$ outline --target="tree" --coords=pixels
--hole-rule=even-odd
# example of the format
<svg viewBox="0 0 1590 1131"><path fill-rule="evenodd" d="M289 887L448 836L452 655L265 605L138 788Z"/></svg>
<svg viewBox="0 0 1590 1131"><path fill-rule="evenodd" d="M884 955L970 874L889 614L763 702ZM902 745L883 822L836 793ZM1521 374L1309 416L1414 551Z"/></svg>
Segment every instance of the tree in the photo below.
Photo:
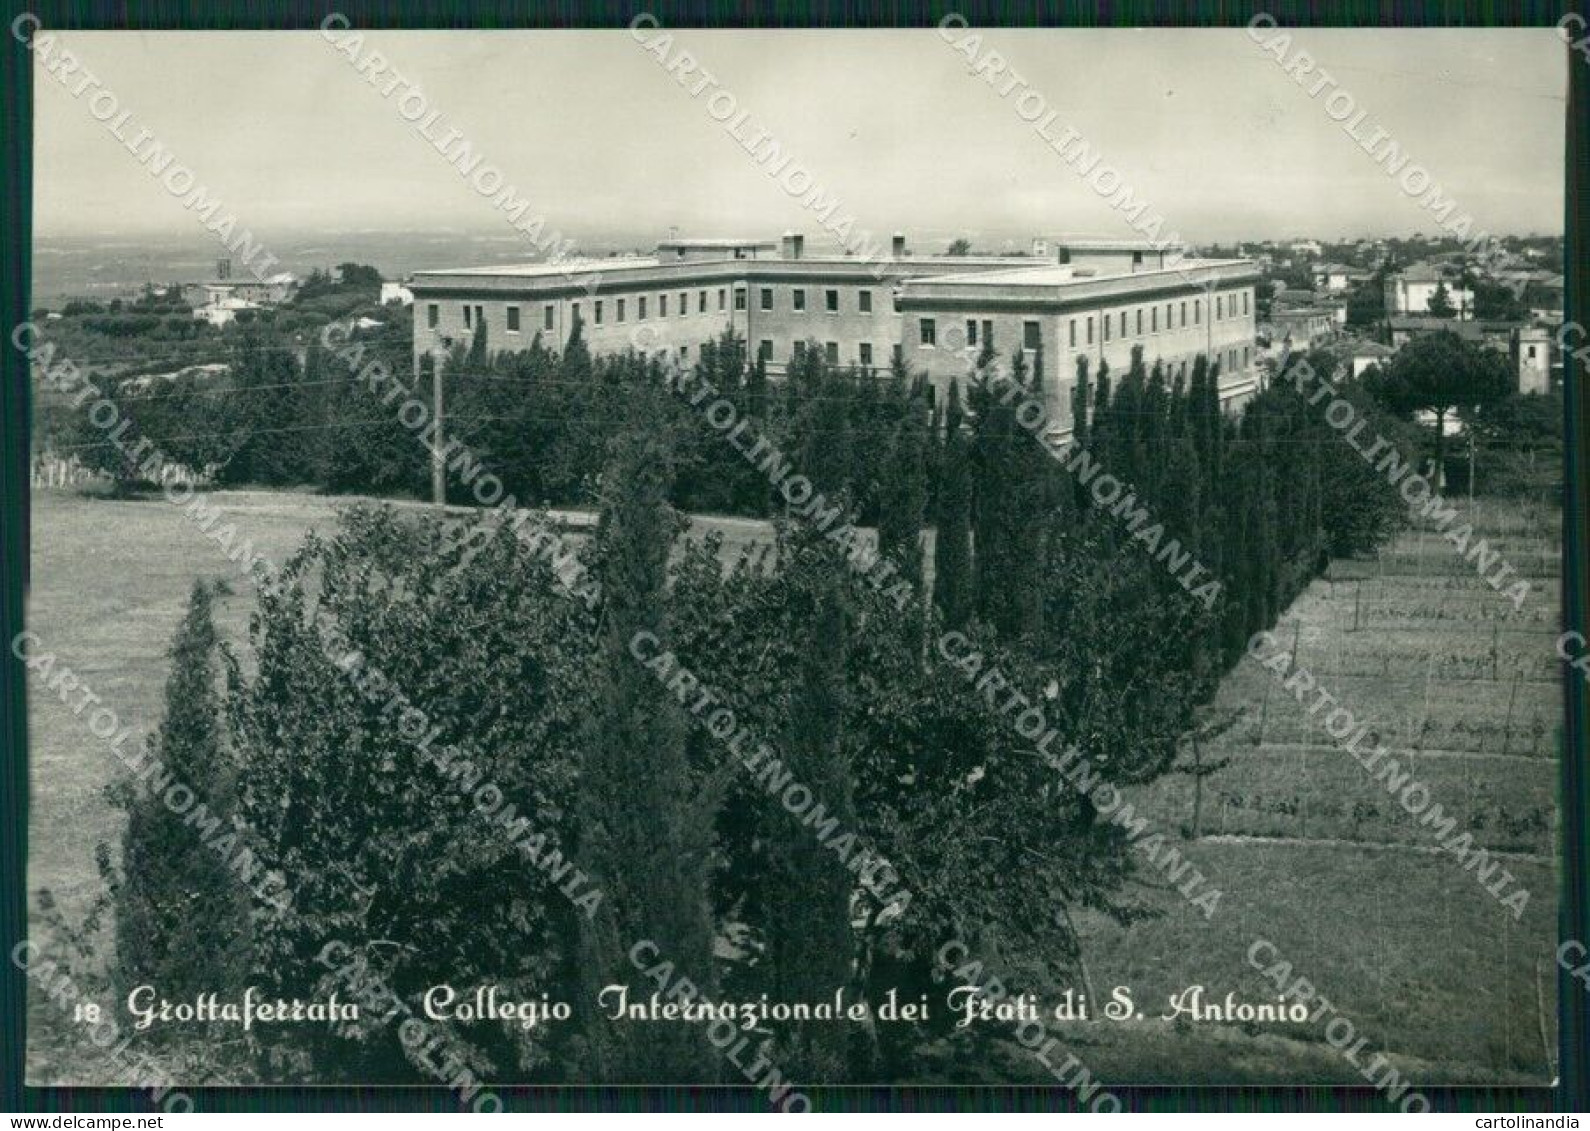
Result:
<svg viewBox="0 0 1590 1131"><path fill-rule="evenodd" d="M576 811L579 827L579 860L607 895L596 915L580 924L578 970L586 1001L596 1002L606 986L626 985L631 1001L645 1001L657 988L630 960L631 949L644 939L710 997L713 980L713 931L708 902L708 877L716 804L713 792L700 790L687 761L685 722L679 702L632 653L632 642L646 634L657 640L666 632L664 594L668 554L680 524L666 501L672 458L666 444L638 409L629 430L618 438L604 482L605 498L598 529L598 570L604 599L593 707L586 735ZM714 1079L714 1059L702 1026L685 1022L645 1027L590 1011L586 1028L589 1078L615 1083L703 1082Z"/></svg>
<svg viewBox="0 0 1590 1131"><path fill-rule="evenodd" d="M118 876L112 881L116 927L116 981L123 994L136 985L152 984L176 1000L210 992L224 996L238 985L245 971L248 916L242 881L228 869L227 857L209 846L199 830L207 820L231 832L236 780L222 733L218 670L218 642L213 622L213 592L203 580L192 587L186 614L170 646L171 671L165 686L165 715L145 757L160 764L156 776L171 783L164 793L127 781L115 792L127 815ZM197 800L182 814L166 802L179 787Z"/></svg>
<svg viewBox="0 0 1590 1131"><path fill-rule="evenodd" d="M948 246L945 255L955 257L960 257L969 255L971 251L971 244L967 238L960 237L953 240Z"/></svg>
<svg viewBox="0 0 1590 1131"><path fill-rule="evenodd" d="M1454 317L1457 312L1451 301L1450 295L1443 280L1437 286L1427 303L1427 312L1433 317L1446 319Z"/></svg>
<svg viewBox="0 0 1590 1131"><path fill-rule="evenodd" d="M1512 289L1506 285L1476 280L1473 287L1474 299L1473 313L1475 320L1516 321L1524 319L1527 315L1526 309Z"/></svg>
<svg viewBox="0 0 1590 1131"><path fill-rule="evenodd" d="M966 441L962 434L962 413L958 381L951 380L945 417L943 472L940 487L934 558L935 571L934 598L947 626L956 627L963 625L971 614L975 593L972 558L971 532L972 480Z"/></svg>
<svg viewBox="0 0 1590 1131"><path fill-rule="evenodd" d="M1397 353L1384 380L1380 383L1381 393L1395 412L1408 413L1421 410L1432 412L1435 418L1435 456L1438 482L1444 478L1445 440L1445 420L1454 409L1480 407L1506 396L1515 383L1506 358L1494 351L1465 341L1452 332L1444 330L1414 338Z"/></svg>
<svg viewBox="0 0 1590 1131"><path fill-rule="evenodd" d="M806 821L763 798L769 817L768 916L765 929L772 1001L809 1002L828 1000L853 981L856 940L851 927L854 879L839 856L825 846ZM850 770L841 743L847 696L848 617L843 595L843 563L815 539L797 550L811 565L796 564L785 573L800 587L792 603L806 625L785 747L788 767L846 833L857 827ZM844 1081L851 1066L846 1053L850 1028L843 1022L811 1022L780 1025L779 1058L784 1071L797 1081Z"/></svg>
<svg viewBox="0 0 1590 1131"><path fill-rule="evenodd" d="M911 397L897 427L889 452L890 464L884 471L885 478L880 491L878 533L880 552L896 563L902 577L917 585L922 577L921 533L927 501L926 458L926 420L923 406L917 398Z"/></svg>
<svg viewBox="0 0 1590 1131"><path fill-rule="evenodd" d="M228 724L242 778L239 802L259 864L291 885L290 915L256 902L249 978L267 995L350 998L350 983L384 987L415 1017L431 985L497 985L506 1001L575 992L570 974L575 928L602 894L571 862L573 785L593 674L594 613L564 590L548 560L502 524L483 518L463 533L430 515L364 506L346 509L331 536L310 535L271 584L260 587L250 633L254 664L228 660ZM444 1048L417 1049L394 1024L366 1023L348 1032L294 1025L255 1029L273 1081L309 1078L368 1083L425 1083L444 1060L481 1078L533 1078L546 1070L550 1033L543 1027L474 1026L454 1029ZM333 941L344 943L334 962L322 961Z"/></svg>

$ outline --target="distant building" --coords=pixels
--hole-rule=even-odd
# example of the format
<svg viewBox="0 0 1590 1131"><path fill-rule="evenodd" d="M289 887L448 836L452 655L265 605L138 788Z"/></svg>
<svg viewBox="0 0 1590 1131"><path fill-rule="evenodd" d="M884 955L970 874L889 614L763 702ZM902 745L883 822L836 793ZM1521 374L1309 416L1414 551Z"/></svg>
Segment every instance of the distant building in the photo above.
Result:
<svg viewBox="0 0 1590 1131"><path fill-rule="evenodd" d="M1384 367L1394 355L1394 351L1384 344L1370 340L1359 340L1352 343L1347 351L1352 376L1356 378L1372 367Z"/></svg>
<svg viewBox="0 0 1590 1131"><path fill-rule="evenodd" d="M1471 291L1460 286L1455 272L1445 272L1429 264L1416 264L1386 277L1384 284L1385 310L1388 316L1429 315L1430 301L1443 286L1457 319L1466 320L1472 317L1474 298Z"/></svg>
<svg viewBox="0 0 1590 1131"><path fill-rule="evenodd" d="M1511 343L1511 350L1518 377L1518 390L1522 393L1544 393L1550 390L1552 383L1552 350L1555 335L1544 325L1519 326L1514 332Z"/></svg>
<svg viewBox="0 0 1590 1131"><path fill-rule="evenodd" d="M1348 290L1356 269L1348 265L1337 263L1316 264L1311 270L1316 290L1338 292Z"/></svg>
<svg viewBox="0 0 1590 1131"><path fill-rule="evenodd" d="M195 307L193 313L195 320L203 321L218 328L222 327L234 321L241 312L261 309L261 304L237 297L218 297L202 306Z"/></svg>
<svg viewBox="0 0 1590 1131"><path fill-rule="evenodd" d="M1297 305L1283 305L1278 303L1272 306L1270 323L1271 337L1275 344L1288 343L1291 349L1304 349L1318 346L1331 338L1336 328L1335 311L1329 306L1319 304Z"/></svg>
<svg viewBox="0 0 1590 1131"><path fill-rule="evenodd" d="M1426 317L1406 317L1387 320L1394 350L1398 350L1409 341L1426 334L1443 331L1455 333L1463 340L1497 351L1509 359L1519 392L1546 392L1552 385L1554 335L1547 325L1500 320L1459 322L1455 320Z"/></svg>
<svg viewBox="0 0 1590 1131"><path fill-rule="evenodd" d="M965 374L986 343L1008 360L1018 347L1033 362L1041 349L1052 420L1066 421L1079 356L1124 372L1134 346L1142 347L1145 363L1186 368L1199 353L1221 363L1221 398L1234 404L1258 389L1253 292L1259 273L1249 260L1180 259L1144 241L1055 238L1050 256L943 256L910 254L904 235L894 235L888 256L807 255L802 235L788 232L778 244L753 240L665 240L653 256L547 264L415 272L409 284L415 298L415 359L468 342L483 323L493 348L525 348L537 333L551 349L561 349L577 320L593 353L639 349L688 367L704 344L731 329L778 376L801 350L815 347L832 364L881 372L897 357L910 371L926 373L937 396Z"/></svg>

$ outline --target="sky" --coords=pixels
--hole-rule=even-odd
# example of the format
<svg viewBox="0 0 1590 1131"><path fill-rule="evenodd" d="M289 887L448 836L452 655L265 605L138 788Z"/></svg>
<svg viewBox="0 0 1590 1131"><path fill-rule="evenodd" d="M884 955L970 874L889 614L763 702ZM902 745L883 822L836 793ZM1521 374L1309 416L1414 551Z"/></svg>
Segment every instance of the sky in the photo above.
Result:
<svg viewBox="0 0 1590 1131"><path fill-rule="evenodd" d="M1069 125L1087 138L1172 228L1194 243L1308 235L1329 238L1433 232L1436 224L1244 30L994 30L981 33L1058 113L1051 134ZM674 35L751 115L746 126L766 128L865 229L928 243L967 234L979 247L1061 233L1128 235L1127 221L1066 165L934 29L918 31L677 31ZM819 220L782 190L629 32L371 32L362 47L381 51L441 115L436 133L455 126L554 227L580 238L632 238L640 246L667 235L773 237L790 228L821 237ZM131 115L123 136L148 128L255 232L509 230L509 224L324 37L314 32L66 32L61 40ZM1567 51L1553 28L1468 30L1303 30L1293 36L1368 114L1364 127L1383 126L1480 225L1498 233L1561 232ZM96 119L87 94L76 98L35 63L35 230L44 236L196 231L200 224Z"/></svg>

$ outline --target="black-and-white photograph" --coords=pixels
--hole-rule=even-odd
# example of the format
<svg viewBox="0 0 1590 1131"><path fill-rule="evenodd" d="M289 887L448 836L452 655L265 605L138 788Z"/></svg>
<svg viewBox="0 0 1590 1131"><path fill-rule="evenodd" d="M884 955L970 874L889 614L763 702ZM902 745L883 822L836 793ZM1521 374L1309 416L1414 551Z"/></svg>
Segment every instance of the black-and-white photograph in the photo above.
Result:
<svg viewBox="0 0 1590 1131"><path fill-rule="evenodd" d="M705 1085L750 1089L762 1110L809 1112L834 1085L1038 1085L1086 1112L1122 1111L1131 1086L1344 1086L1368 1092L1373 1110L1428 1112L1435 1087L1552 1085L1560 1076L1558 994L1590 989L1590 948L1559 935L1565 680L1590 679L1590 640L1563 625L1564 389L1590 343L1564 310L1565 111L1579 25L1470 29L1294 28L1264 14L1226 28L988 28L955 14L914 29L702 30L644 11L606 30L373 30L338 11L299 31L60 31L25 13L10 24L33 66L31 314L7 334L28 360L31 431L26 628L6 643L26 677L28 747L26 1009L28 1086L137 1087L173 1113L217 1085L441 1086L464 1111L497 1111L514 1085Z"/></svg>

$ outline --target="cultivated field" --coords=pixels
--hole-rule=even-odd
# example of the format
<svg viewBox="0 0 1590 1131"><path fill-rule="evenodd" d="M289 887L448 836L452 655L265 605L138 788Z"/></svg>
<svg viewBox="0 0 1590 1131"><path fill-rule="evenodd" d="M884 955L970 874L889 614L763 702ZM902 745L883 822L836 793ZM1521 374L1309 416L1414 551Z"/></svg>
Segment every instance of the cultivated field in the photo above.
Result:
<svg viewBox="0 0 1590 1131"><path fill-rule="evenodd" d="M1178 845L1225 895L1212 922L1169 889L1146 890L1143 898L1163 915L1126 928L1086 918L1086 958L1096 987L1127 984L1161 1011L1166 995L1194 984L1264 1002L1275 991L1244 959L1255 938L1266 938L1354 1022L1361 1036L1425 1084L1552 1078L1555 1050L1558 758L1563 713L1560 663L1557 659L1559 515L1481 504L1472 516L1476 528L1532 586L1522 611L1485 583L1451 545L1430 533L1406 532L1375 558L1338 562L1283 615L1275 639L1381 739L1477 844L1501 855L1503 865L1530 896L1521 923L1354 761L1259 663L1247 658L1225 679L1213 711L1237 711L1236 725L1199 751L1204 765L1226 764L1196 787L1186 774L1163 779L1134 798L1158 828L1200 838ZM1272 1080L1288 1061L1320 1080L1363 1081L1324 1042L1321 1027L1257 1027L1243 1077ZM1110 1080L1160 1079L1158 1067L1120 1035L1080 1031L1078 1052ZM1187 1036L1209 1042L1211 1064L1231 1058L1229 1033ZM1276 1033L1306 1038L1315 1048L1273 1039Z"/></svg>

